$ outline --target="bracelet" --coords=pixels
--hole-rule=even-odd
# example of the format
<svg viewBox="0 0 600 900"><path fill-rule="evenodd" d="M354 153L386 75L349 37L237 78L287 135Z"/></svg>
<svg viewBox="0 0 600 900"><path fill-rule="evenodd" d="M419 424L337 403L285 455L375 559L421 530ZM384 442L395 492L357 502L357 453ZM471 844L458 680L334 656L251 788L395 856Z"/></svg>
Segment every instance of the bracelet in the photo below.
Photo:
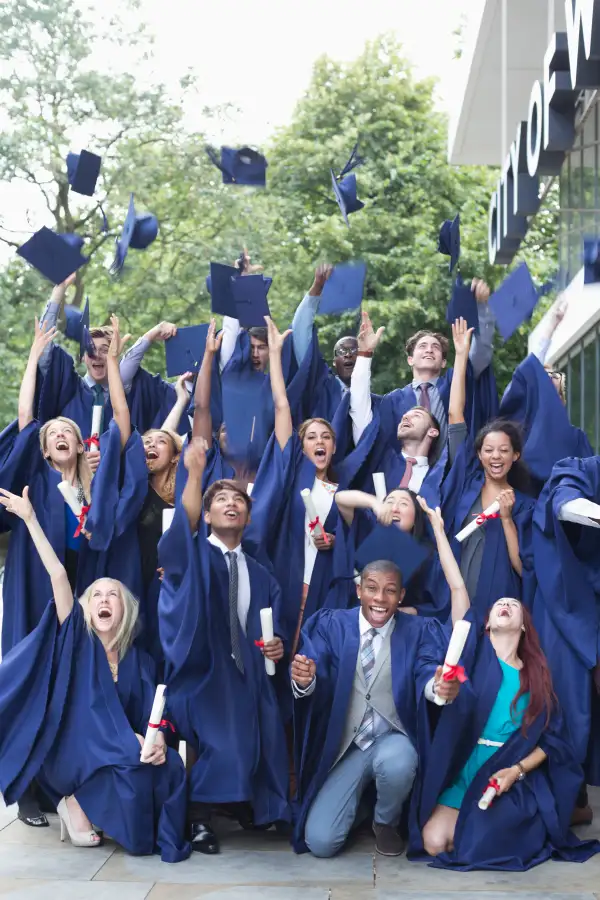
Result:
<svg viewBox="0 0 600 900"><path fill-rule="evenodd" d="M368 358L372 358L373 356L373 351L364 351L360 350L357 352L357 356L362 357Z"/></svg>
<svg viewBox="0 0 600 900"><path fill-rule="evenodd" d="M520 762L518 762L514 765L519 769L519 774L517 780L520 781L524 780L527 774L524 768Z"/></svg>

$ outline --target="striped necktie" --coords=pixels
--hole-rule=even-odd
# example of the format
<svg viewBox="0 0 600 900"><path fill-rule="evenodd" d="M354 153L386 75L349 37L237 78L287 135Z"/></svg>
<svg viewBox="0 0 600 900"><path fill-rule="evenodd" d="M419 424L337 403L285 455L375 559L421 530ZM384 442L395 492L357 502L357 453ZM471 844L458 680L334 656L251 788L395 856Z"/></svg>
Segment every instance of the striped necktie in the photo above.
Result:
<svg viewBox="0 0 600 900"><path fill-rule="evenodd" d="M419 386L420 400L420 405L427 409L437 421L440 426L440 435L443 443L443 436L445 433L447 425L447 418L443 403L437 385L433 385L429 382L425 382Z"/></svg>
<svg viewBox="0 0 600 900"><path fill-rule="evenodd" d="M366 684L369 685L372 676L375 663L375 657L373 645L374 638L377 634L377 629L371 628L363 635L361 647L361 663ZM372 707L368 705L354 741L359 748L364 751L372 745L375 739L374 730L374 712Z"/></svg>
<svg viewBox="0 0 600 900"><path fill-rule="evenodd" d="M244 675L244 666L241 652L239 631L238 598L238 565L236 552L228 551L225 555L229 562L229 612L230 632L232 656L240 673Z"/></svg>

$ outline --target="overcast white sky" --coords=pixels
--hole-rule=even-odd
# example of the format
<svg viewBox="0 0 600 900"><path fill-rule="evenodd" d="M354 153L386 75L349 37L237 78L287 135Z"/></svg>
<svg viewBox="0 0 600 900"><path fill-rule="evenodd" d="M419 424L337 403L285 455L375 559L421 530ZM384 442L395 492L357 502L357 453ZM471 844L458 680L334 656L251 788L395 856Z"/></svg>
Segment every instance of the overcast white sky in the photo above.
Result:
<svg viewBox="0 0 600 900"><path fill-rule="evenodd" d="M160 0L141 0L139 17L156 37L152 63L140 68L135 62L138 53L126 48L117 56L99 47L93 59L99 68L107 66L135 72L141 83L151 80L167 83L175 92L180 77L190 69L198 76L202 107L231 103L240 110L239 115L219 121L209 139L216 142L260 144L278 127L290 121L294 106L308 87L314 61L325 53L335 60L350 61L362 52L365 42L387 32L395 33L420 77L433 76L439 78L439 105L453 115L461 103L465 64L452 59L458 41L453 32L462 21L466 21L467 46L476 33L484 0L357 0L304 0L297 5L285 0ZM4 226L21 233L24 239L47 221L47 212L31 186L0 184L0 208ZM120 0L87 0L105 21L113 13L123 13ZM189 128L205 128L197 109L187 109ZM85 145L85 135L71 135L74 143ZM6 259L6 245L0 245L0 260Z"/></svg>

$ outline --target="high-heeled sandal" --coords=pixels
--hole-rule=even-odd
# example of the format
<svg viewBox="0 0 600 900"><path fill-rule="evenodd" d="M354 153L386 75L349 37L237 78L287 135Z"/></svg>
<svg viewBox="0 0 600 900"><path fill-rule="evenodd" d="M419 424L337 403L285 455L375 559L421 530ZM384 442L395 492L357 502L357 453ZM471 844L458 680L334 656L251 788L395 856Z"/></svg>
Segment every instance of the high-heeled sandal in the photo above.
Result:
<svg viewBox="0 0 600 900"><path fill-rule="evenodd" d="M76 832L72 825L66 801L67 797L63 797L56 808L60 819L61 831L60 837L61 841L65 841L65 831L67 832L73 846L78 847L94 847L101 846L102 842L97 833L93 829L83 832Z"/></svg>

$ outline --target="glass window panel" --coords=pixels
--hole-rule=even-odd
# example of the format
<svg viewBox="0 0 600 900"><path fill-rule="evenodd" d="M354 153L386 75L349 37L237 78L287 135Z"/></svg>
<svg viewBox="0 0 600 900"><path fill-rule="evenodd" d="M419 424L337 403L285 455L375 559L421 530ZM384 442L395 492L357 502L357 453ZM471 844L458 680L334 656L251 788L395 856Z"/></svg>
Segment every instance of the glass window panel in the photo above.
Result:
<svg viewBox="0 0 600 900"><path fill-rule="evenodd" d="M575 149L569 154L570 160L569 183L569 208L575 211L579 209L582 205L581 186L581 161L582 154L580 149Z"/></svg>
<svg viewBox="0 0 600 900"><path fill-rule="evenodd" d="M584 429L593 448L596 443L596 423L598 411L597 408L597 390L598 380L596 370L596 340L592 340L584 347L584 404L583 408L584 420Z"/></svg>
<svg viewBox="0 0 600 900"><path fill-rule="evenodd" d="M583 160L582 177L582 206L586 209L591 210L595 210L596 180L596 170L595 166L596 156L596 148L593 144L588 147L584 148L582 156ZM586 128L591 119L593 125L593 115L586 121ZM595 224L595 217L592 220L594 226Z"/></svg>

